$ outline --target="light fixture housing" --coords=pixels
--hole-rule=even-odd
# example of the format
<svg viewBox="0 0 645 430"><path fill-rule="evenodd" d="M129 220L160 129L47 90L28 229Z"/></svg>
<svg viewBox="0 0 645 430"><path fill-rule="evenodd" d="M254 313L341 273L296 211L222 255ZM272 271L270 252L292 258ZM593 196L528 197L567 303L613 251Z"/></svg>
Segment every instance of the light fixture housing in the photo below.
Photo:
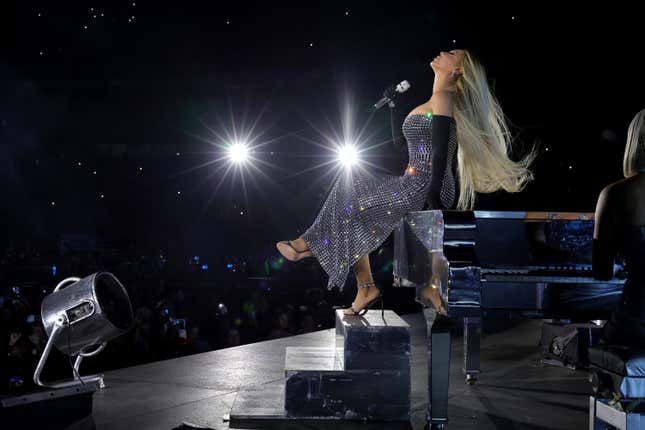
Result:
<svg viewBox="0 0 645 430"><path fill-rule="evenodd" d="M78 371L83 357L94 356L104 349L108 341L125 333L132 327L134 318L131 303L125 289L115 276L108 272L98 272L84 278L72 277L65 279L58 284L52 293L44 298L41 307L41 316L48 340L34 374L34 382L41 386L59 388L86 382L97 382L103 387L102 374L81 378ZM64 354L76 357L73 372L74 376L73 380L54 384L47 384L41 381L40 375L53 345Z"/></svg>

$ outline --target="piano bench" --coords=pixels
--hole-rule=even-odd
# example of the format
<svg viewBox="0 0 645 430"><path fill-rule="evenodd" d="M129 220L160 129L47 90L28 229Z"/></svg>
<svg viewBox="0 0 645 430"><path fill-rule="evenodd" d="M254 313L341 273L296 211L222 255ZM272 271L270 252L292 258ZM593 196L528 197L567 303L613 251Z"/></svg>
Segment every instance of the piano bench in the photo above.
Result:
<svg viewBox="0 0 645 430"><path fill-rule="evenodd" d="M645 349L616 345L601 344L589 348L589 358L591 374L589 379L595 394L600 397L590 396L590 429L606 429L608 425L624 430L645 429Z"/></svg>

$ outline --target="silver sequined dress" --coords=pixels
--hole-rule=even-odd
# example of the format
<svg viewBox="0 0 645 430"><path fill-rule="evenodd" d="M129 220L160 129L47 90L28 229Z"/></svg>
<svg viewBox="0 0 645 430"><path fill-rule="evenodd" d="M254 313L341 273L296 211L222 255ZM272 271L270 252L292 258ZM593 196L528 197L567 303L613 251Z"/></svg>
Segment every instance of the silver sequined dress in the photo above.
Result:
<svg viewBox="0 0 645 430"><path fill-rule="evenodd" d="M306 231L302 237L329 277L328 290L337 285L342 291L350 269L358 259L381 245L408 212L423 209L426 199L430 208L448 209L455 206L458 195L456 123L452 117L437 115L411 114L406 117L403 123L402 130L408 145L409 161L404 176L357 172L343 173L338 176L313 224Z"/></svg>

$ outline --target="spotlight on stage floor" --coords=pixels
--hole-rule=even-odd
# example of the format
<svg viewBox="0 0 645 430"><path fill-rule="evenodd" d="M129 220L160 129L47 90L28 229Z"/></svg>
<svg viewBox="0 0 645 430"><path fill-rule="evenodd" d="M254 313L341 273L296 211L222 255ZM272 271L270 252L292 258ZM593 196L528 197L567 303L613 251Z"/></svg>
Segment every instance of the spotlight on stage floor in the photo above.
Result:
<svg viewBox="0 0 645 430"><path fill-rule="evenodd" d="M243 163L248 160L249 156L249 149L247 145L240 142L238 142L233 144L228 147L228 151L229 159L235 163Z"/></svg>
<svg viewBox="0 0 645 430"><path fill-rule="evenodd" d="M94 356L104 349L108 341L128 331L133 323L133 312L127 292L115 276L107 272L98 272L84 278L72 277L65 279L58 284L52 293L44 298L41 308L42 319L48 340L34 374L34 381L38 386L60 388L94 381L103 387L102 375L95 375L81 378L79 372L80 363L84 357ZM51 349L54 345L64 354L76 357L73 369L73 380L49 384L41 382L40 376Z"/></svg>
<svg viewBox="0 0 645 430"><path fill-rule="evenodd" d="M358 151L354 145L350 144L346 144L339 147L337 153L338 161L345 167L350 167L354 165L358 164Z"/></svg>

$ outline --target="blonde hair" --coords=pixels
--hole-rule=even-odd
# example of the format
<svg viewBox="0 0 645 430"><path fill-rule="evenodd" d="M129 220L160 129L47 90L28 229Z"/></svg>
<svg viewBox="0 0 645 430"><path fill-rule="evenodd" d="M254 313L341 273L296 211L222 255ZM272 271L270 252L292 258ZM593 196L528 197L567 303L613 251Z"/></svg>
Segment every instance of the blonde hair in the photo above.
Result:
<svg viewBox="0 0 645 430"><path fill-rule="evenodd" d="M509 158L511 137L503 111L489 88L485 71L481 64L471 52L465 50L461 64L463 75L457 80L453 114L457 125L458 157L458 168L460 192L457 208L461 210L471 210L474 205L476 192L489 193L502 189L508 192L520 192L529 180L534 179L529 167L536 155L534 148L520 161L514 161Z"/></svg>
<svg viewBox="0 0 645 430"><path fill-rule="evenodd" d="M630 124L628 129L626 146L624 154L623 165L623 173L626 178L637 174L639 169L645 168L645 108L635 115Z"/></svg>

